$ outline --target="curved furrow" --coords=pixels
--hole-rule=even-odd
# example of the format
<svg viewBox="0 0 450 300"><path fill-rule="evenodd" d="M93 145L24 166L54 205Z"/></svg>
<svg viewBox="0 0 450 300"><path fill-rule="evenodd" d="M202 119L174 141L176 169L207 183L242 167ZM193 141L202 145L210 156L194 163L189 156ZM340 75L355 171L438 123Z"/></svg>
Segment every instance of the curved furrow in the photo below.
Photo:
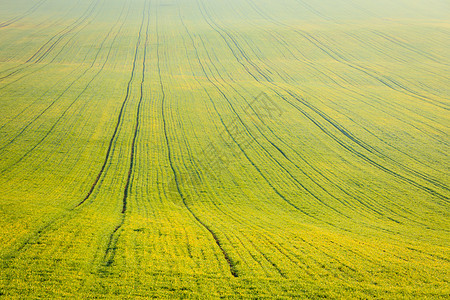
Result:
<svg viewBox="0 0 450 300"><path fill-rule="evenodd" d="M186 139L184 139L185 148L188 154L189 161L193 163L189 166L182 160L185 169L190 171L187 177L180 178L179 186L187 187L188 186L194 186L200 182L205 182L198 168L193 155L190 150ZM256 263L261 266L261 269L265 271L266 275L270 275L266 270L261 261L248 247L244 241L237 234L230 231L225 232L221 231L220 236L226 240L236 248L236 244L232 240L237 240L241 246ZM285 273L266 255L247 237L240 232L241 236L245 238L252 246L276 271L282 277L286 278ZM191 198L202 199L206 196L201 194L198 189L195 188L191 189L187 189L183 196L187 199ZM224 216L227 216L238 224L243 224L232 215L223 211L217 204L215 199L211 198L209 202ZM244 262L250 270L252 267L244 257L244 254L239 251L236 251L240 259L232 261L236 264ZM204 206L204 210L210 210L210 206ZM237 275L241 275L237 267L235 268ZM253 224L247 217L248 224ZM201 201L198 203L202 203L205 201ZM183 188L184 191L187 188ZM193 192L196 195L192 195Z"/></svg>
<svg viewBox="0 0 450 300"><path fill-rule="evenodd" d="M447 191L450 191L450 189L444 184L434 179L427 175L417 171L395 160L381 152L375 148L369 145L357 137L340 125L329 116L325 113L306 101L302 100L302 104L306 106L322 117L326 121L350 140L368 152L386 160L387 160L405 170L440 188Z"/></svg>
<svg viewBox="0 0 450 300"><path fill-rule="evenodd" d="M444 200L448 200L448 197L434 190L419 183L392 170L391 169L380 164L375 161L346 143L328 130L299 107L290 103L294 107L312 122L326 134L334 140L345 149L359 157L379 169L399 179L427 192ZM304 104L304 101L300 97L296 96L294 92L289 91L290 96L300 103ZM285 97L284 99L289 102Z"/></svg>
<svg viewBox="0 0 450 300"><path fill-rule="evenodd" d="M102 72L105 66L108 61L112 48L110 46L107 57L99 69L90 80L83 89L65 109L55 122L41 139L31 148L16 161L0 171L0 175L4 173L12 167L18 164L23 160L41 144L45 141L55 128L61 121L70 109L80 98L86 91L95 80ZM61 95L49 106L51 106L77 81L87 73L89 69L93 67L95 62L93 62L90 67L65 89ZM97 183L98 178L91 189L92 189L88 195L78 206L86 200L90 194ZM122 106L119 116L119 122L124 108L124 106ZM118 124L116 126L113 137L114 138L117 132ZM110 152L110 148L108 148L107 155L108 157ZM102 172L106 163L106 161L101 171ZM2 145L2 149L6 148ZM110 142L111 147L112 142ZM6 146L10 144L9 142Z"/></svg>
<svg viewBox="0 0 450 300"><path fill-rule="evenodd" d="M286 50L297 60L310 66L316 71L321 73L334 83L340 87L353 93L355 93L364 97L358 100L368 105L387 114L390 114L382 107L387 106L393 108L395 104L388 102L384 101L382 106L375 107L372 103L363 100L368 95L364 95L353 90L346 86L344 86L331 77L332 76L327 75L322 71L314 66L304 55L304 54L294 47L289 47L286 42L281 38L275 37L276 32L274 33L265 30L269 34L276 39L279 43L283 45ZM447 144L446 142L441 140L437 140L434 136L424 131L416 126L405 120L401 119L397 116L393 116L398 120L410 126L423 133L432 139ZM274 21L258 9L251 0L249 0L250 6L264 19L268 21ZM334 76L336 76L340 79L344 81L348 86L353 84L349 82L338 73L336 72L332 72ZM405 110L405 109L415 114L417 113L409 107L402 106L400 107L395 107L396 112L399 109ZM294 54L290 48L296 49L299 54L304 58L301 60ZM422 125L427 127L431 126L427 123L419 120L414 120ZM442 131L433 127L430 127L434 130L438 131L445 136L445 132ZM426 116L420 115L430 121L434 122L434 120ZM371 95L371 97L376 97L375 95ZM404 151L403 154L408 155Z"/></svg>
<svg viewBox="0 0 450 300"><path fill-rule="evenodd" d="M92 4L84 14L75 22L67 28L63 30L58 33L53 37L45 44L33 55L25 63L40 63L44 58L48 56L51 51L58 45L60 41L64 38L70 33L78 28L88 20L91 16L99 3L99 0L97 0L92 2ZM86 26L90 23L88 23L83 26ZM51 45L48 48L47 45Z"/></svg>
<svg viewBox="0 0 450 300"><path fill-rule="evenodd" d="M335 212L342 215L342 213L333 207L323 202L312 190L308 188L295 177L291 173L281 162L271 155L271 154L256 138L249 128L245 123L237 112L233 104L228 98L225 93L220 87L216 85L216 82L221 82L213 75L210 81L219 91L222 95L227 101L231 109L248 134L252 139L266 154L266 158L276 163L276 165L288 175L296 186L301 189L305 191L313 197L317 201L322 205ZM282 150L278 147L271 141L267 137L261 130L258 126L255 126L259 134L263 136L265 140L269 143L283 156L288 159ZM336 200L344 204L341 199L338 199L327 191L320 185L316 183L313 179L302 170L297 167L303 174L329 195ZM261 118L257 112L254 108L250 106L253 110L253 112L261 121ZM207 54L210 64L214 65L210 58L208 54ZM241 96L248 105L250 105L245 98ZM206 54L209 51L205 48Z"/></svg>
<svg viewBox="0 0 450 300"><path fill-rule="evenodd" d="M253 74L249 74L253 76L252 77L256 79L256 78ZM224 40L225 40L225 37L222 35L221 35ZM227 43L228 47L230 45L225 41ZM248 70L246 67L245 69L248 71ZM236 59L238 60L237 56ZM268 82L270 82L269 80ZM211 25L211 24L210 23L210 25ZM217 30L216 29L216 31L217 31ZM220 34L220 33L219 32L219 34ZM236 43L235 44L236 46ZM242 50L241 49L241 51L242 51ZM233 53L234 55L234 52ZM245 57L246 57L246 56L245 55ZM241 64L242 64L242 63L241 62ZM263 74L263 76L264 76L264 75ZM283 97L283 99L284 99L284 98ZM286 99L285 98L285 100L286 100ZM317 197L316 196L316 198L317 198Z"/></svg>
<svg viewBox="0 0 450 300"><path fill-rule="evenodd" d="M333 121L332 120L332 125L355 142L370 152L376 152L379 156L389 160L393 163L398 165L402 168L407 170L424 179L435 185L439 186L444 189L449 189L440 183L426 175L427 174L422 174L396 161L385 155L376 149L365 143L362 140L358 139L343 127ZM312 109L317 113L323 116L324 113L320 111L316 108L307 102L305 102L305 105ZM382 140L363 126L357 124L360 126L366 131L384 143L387 144L386 142ZM412 157L408 154L392 145L388 145L391 147L417 161L417 159ZM329 122L333 119L327 116L325 119Z"/></svg>
<svg viewBox="0 0 450 300"><path fill-rule="evenodd" d="M319 184L297 164L286 155L274 142L270 140L264 132L259 126L255 126L259 134L270 144L287 160L293 165L297 168L297 170L310 180L322 190L330 196L339 202L340 202L346 206L350 205L348 202L342 199L338 199L327 190L323 186ZM281 142L282 142L282 139L276 135L272 129L264 122L257 112L246 99L234 86L230 84L219 74L218 75L222 82L228 86L242 98L245 103L247 103L248 107L252 109L253 113L266 128ZM284 170L298 186L311 193L308 188L304 187L305 186L285 168L278 160L274 158L264 146L256 139L253 140L267 153L266 157L272 160ZM283 142L291 150L298 155L298 157L317 172L318 174L322 176L331 183L331 180L324 176L321 172L316 169L298 153L296 149L289 145L285 142ZM214 63L212 61L207 48L202 38L200 36L199 38L202 42L204 49L211 64L214 66ZM348 197L353 198L346 192L341 189ZM369 207L370 210L374 210L374 208ZM329 208L329 205L323 204ZM376 213L380 214L379 212L375 210ZM219 82L215 77L213 78Z"/></svg>
<svg viewBox="0 0 450 300"><path fill-rule="evenodd" d="M376 51L384 58L389 57L393 60L400 64L406 65L411 63L408 60L400 58L398 54L394 55L390 54L391 49L383 45L378 45L373 42L369 42L354 34L350 32L344 32L345 36L349 37L361 45L360 47L366 47ZM430 96L446 100L444 95L438 93L430 87L417 80L412 80L403 76L401 76L397 73L393 73L397 80L403 82L403 85L408 86L417 87ZM415 72L427 73L435 78L439 78L443 81L448 82L449 78L444 70L443 74L441 74L426 68L429 65L424 62L420 63L422 64L414 66ZM336 49L336 51L343 52L342 50L338 48L335 43L331 48ZM336 43L335 41L332 42Z"/></svg>
<svg viewBox="0 0 450 300"><path fill-rule="evenodd" d="M130 158L127 176L125 186L123 191L122 204L121 217L120 221L111 234L110 234L107 246L103 260L106 266L110 266L114 262L117 246L116 248L117 242L120 236L120 231L125 221L127 210L129 193L131 188L133 172L135 164L136 144L139 132L141 113L141 108L144 97L144 89L146 66L146 60L149 32L150 17L148 12L151 8L146 9L147 2L144 2L144 6L141 26L139 32L138 42L137 42L134 62L136 62L138 52L141 42L141 35L143 26L145 22L146 14L147 12L147 22L143 52L142 71L142 76L140 84L140 94L136 112L135 123L133 133L133 137L131 145ZM130 84L127 88L127 92L129 90L132 80L131 78Z"/></svg>
<svg viewBox="0 0 450 300"><path fill-rule="evenodd" d="M313 169L317 173L325 178L329 182L333 184L345 194L350 199L354 198L354 196L350 195L347 191L343 190L340 186L338 186L325 176L301 155L292 146L288 144L276 135L272 129L262 120L254 109L250 106L252 108L253 112L265 126L277 139L292 151L306 164ZM326 189L319 184L309 175L293 161L289 158L286 155L277 145L272 142L260 128L257 125L256 127L259 132L266 140L269 143L283 156L301 172L305 176L315 183L318 187L324 191L332 197L340 202L344 201L343 205L348 205L348 202L337 198L333 195L329 193ZM219 73L216 67L215 69L218 75L224 83L228 85L232 89L248 104L247 100L232 85L227 83ZM379 211L372 206L365 202L359 201L360 204L366 207L377 214L382 215ZM202 42L204 48L211 63L214 65L210 57L206 46L201 36L199 38ZM267 156L269 159L273 159L267 150L261 146L269 155ZM298 182L297 178L293 178L294 180Z"/></svg>
<svg viewBox="0 0 450 300"><path fill-rule="evenodd" d="M385 101L383 106L379 107L371 103L363 100L368 95L364 95L339 83L332 77L326 74L318 68L313 65L300 51L299 54L303 56L303 60L299 58L292 52L291 48L296 49L295 47L290 47L285 40L274 31L270 31L264 28L262 29L281 45L283 45L284 49L296 60L309 66L316 72L318 72L323 75L341 88L351 92L352 94L356 94L363 97L358 100L364 103L364 104L388 114L397 120L412 127L433 140L437 140L433 135L425 132L421 129L407 121L392 115L392 111L389 114L383 107L387 105L391 106L392 109L392 104ZM389 143L379 137L370 131L364 126L355 122L360 127L382 143L408 157L423 166L428 167L426 163L419 161L417 157L413 157L408 153ZM251 0L247 2L261 17L268 21L269 21L268 17L263 14L254 4ZM331 72L336 76L345 82L346 80L339 74L335 72ZM339 104L330 99L325 100L332 102L339 107ZM403 107L400 108L412 111L409 107ZM422 125L429 126L427 123L421 122ZM446 145L445 141L438 141L442 142ZM258 25L252 24L256 27ZM400 162L395 161L396 164ZM420 175L422 178L423 174Z"/></svg>
<svg viewBox="0 0 450 300"><path fill-rule="evenodd" d="M85 63L85 61L87 57L87 54L84 59L77 68L73 70L69 73L59 80L42 94L19 112L2 125L0 126L0 130L1 130L6 126L21 116L30 109L34 105L38 103L49 93L54 90L63 83L69 78L71 78L73 74L74 73L80 69ZM4 146L5 148L5 145L1 145L3 146L0 146L0 151ZM29 126L30 123L29 123L25 126Z"/></svg>
<svg viewBox="0 0 450 300"><path fill-rule="evenodd" d="M304 267L312 262L318 266L323 264L316 260L309 259L308 262L304 260L300 260L298 253L294 253L281 245L280 243L273 240L273 232L269 228L273 225L255 223L252 217L232 211L228 213L224 211L225 206L219 206L215 201L211 201L217 210L238 224L243 224L254 233L259 232L257 240L259 245L266 243L273 249L277 250L284 257L298 268L297 270L301 270L306 273L309 277L314 278L313 273L308 271L308 269ZM329 254L326 249L322 250L312 243L307 241L303 238L297 237L303 243L314 249L314 252L320 253L355 273L356 270L336 257ZM270 259L265 253L256 246L254 242L241 231L240 233L246 240L248 242L253 245L266 260L276 269L280 276L287 278L288 277L275 262ZM260 263L258 259L254 255L250 254L254 260ZM247 249L243 242L240 238L239 241L245 249ZM196 190L197 197L201 197L201 196ZM284 227L279 227L278 230L284 230ZM363 259L367 259L367 257L362 255ZM344 251L350 251L347 247ZM331 270L329 272L334 273ZM296 248L295 245L292 247Z"/></svg>
<svg viewBox="0 0 450 300"><path fill-rule="evenodd" d="M394 51L391 52L390 46L383 43L381 45L379 40L373 39L367 42L367 38L362 37L357 34L350 31L343 31L342 33L347 37L349 37L360 45L360 47L366 47L376 51L380 55L384 58L389 58L399 64L410 64L411 60L408 55L403 59L404 53L397 53ZM434 72L428 68L429 64L428 64L422 60L420 65L413 66L418 71L425 73L425 72L433 76L438 77L443 80L449 80L448 76L444 73L442 74ZM418 81L412 81L405 78L401 76L398 73L394 75L400 80L410 85L412 84L416 86L422 82ZM378 37L385 43L386 40L390 42L387 38L383 37L384 33L372 30L363 33L369 33ZM442 97L442 95L439 95L428 86L426 92L436 97ZM336 41L332 41L333 43L333 48L338 49ZM424 56L423 57L436 63L437 62ZM416 54L419 54L413 51L406 51L406 53L412 52ZM401 47L401 51L407 48L405 47ZM340 49L338 50L341 52L344 50ZM442 63L441 65L447 65ZM393 43L394 45L398 44Z"/></svg>
<svg viewBox="0 0 450 300"><path fill-rule="evenodd" d="M387 217L389 219L397 223L399 222L391 218ZM271 185L270 182L268 182L267 177L266 179L264 175L262 175L265 179L269 184L270 185ZM291 204L292 205L285 197L284 200ZM316 200L320 201L316 195ZM230 136L231 136L230 132L228 131L227 131ZM212 81L211 82L214 86L214 82ZM330 223L329 225L333 226L335 226ZM209 76L206 73L204 74L207 76ZM302 212L307 215L304 211L302 211ZM368 208L372 210L374 209L372 208ZM283 197L280 193L279 196L281 196ZM224 94L223 97L226 97ZM312 217L311 215L308 216ZM218 88L217 85L216 88ZM226 127L224 128L228 129ZM329 224L326 222L325 222L325 223ZM223 125L226 126L225 124ZM194 46L195 48L195 45ZM200 63L201 65L201 62ZM222 93L223 95L223 92Z"/></svg>
<svg viewBox="0 0 450 300"><path fill-rule="evenodd" d="M222 242L219 238L216 232L211 229L207 224L198 217L192 209L188 203L186 198L180 187L178 175L175 169L172 153L171 146L168 137L168 133L166 117L165 102L165 88L162 79L161 70L160 43L160 37L157 24L156 34L157 36L157 65L159 80L160 87L162 95L161 104L161 114L163 122L163 128L166 146L167 147L169 163L173 174L176 187L178 193L186 209L190 212L192 216L204 229L208 231L214 240L218 247L222 253L229 267L231 275L234 277L238 277L238 273L235 267L236 264L231 257L227 251L225 250Z"/></svg>
<svg viewBox="0 0 450 300"><path fill-rule="evenodd" d="M317 246L314 244L310 242L308 242L304 239L298 237L301 241L313 249L315 253L320 253L326 257L333 261L339 265L344 266L350 270L354 273L355 273L359 272L354 268L347 264L343 262L342 258L335 257L327 252L326 250L322 250ZM305 262L301 260L300 259L298 255L294 255L290 252L283 248L280 244L270 240L270 239L266 237L266 241L274 247L288 259L293 262L294 262L298 265L304 264ZM318 264L318 260L314 261Z"/></svg>
<svg viewBox="0 0 450 300"><path fill-rule="evenodd" d="M329 21L334 23L338 23L336 20L321 13L316 9L304 1L302 0L296 0L299 4L305 8L313 14L326 21Z"/></svg>
<svg viewBox="0 0 450 300"><path fill-rule="evenodd" d="M73 5L65 11L65 14L57 14L42 22L36 25L37 31L31 35L43 36L47 36L47 30L53 30L53 28L61 28L59 27L67 28L66 24L67 20L73 17L77 8L79 7L83 0L75 0L77 1L72 3ZM17 55L24 55L19 58L13 56L9 61L21 61L26 60L31 56L28 54L24 54L20 52L17 52ZM0 74L2 74L15 69L23 65L23 63L19 63L19 64L13 67L0 71ZM54 36L54 33L50 35Z"/></svg>
<svg viewBox="0 0 450 300"><path fill-rule="evenodd" d="M67 217L69 212L74 211L81 204L79 203L71 208L67 210L67 212L64 216L55 218L51 220L45 224L32 234L31 234L21 242L19 246L18 246L10 253L3 256L4 260L10 260L16 256L19 252L23 251L28 244L33 240L38 239L54 224L62 218ZM96 76L100 74L105 66L108 62L111 55L112 50L117 38L123 27L125 20L118 29L109 47L105 60ZM127 3L125 1L124 6L125 7ZM125 18L128 14L128 11ZM117 122L120 123L120 120ZM87 199L86 198L83 202Z"/></svg>
<svg viewBox="0 0 450 300"><path fill-rule="evenodd" d="M19 15L9 20L0 23L0 29L3 28L7 27L19 21L36 11L40 6L48 0L42 0L38 2L23 14L21 15Z"/></svg>
<svg viewBox="0 0 450 300"><path fill-rule="evenodd" d="M188 199L194 197L194 199L202 199L206 196L202 194L196 189L185 189L189 186L195 186L198 182L202 182L204 181L195 161L195 158L190 149L186 135L183 135L183 138L178 142L184 144L187 153L189 158L188 161L192 163L188 166L185 159L181 161L185 169L190 171L186 176L180 176L180 180L179 185L183 187L185 199ZM233 241L237 240L241 246L245 249L250 256L266 273L266 275L270 275L265 269L260 259L248 249L246 245L238 235L229 231L225 232L220 230L220 239L224 239L228 241L228 244L234 244ZM241 259L235 260L236 264L242 262L246 264L249 269L253 268L244 257L244 254L237 250L237 255ZM271 264L282 277L286 277L276 266L273 262L262 253L261 256ZM217 205L215 201L211 199L209 202L225 216L227 215ZM237 275L241 276L239 270L235 268ZM207 210L211 209L209 207L203 206ZM259 251L257 247L253 245L253 248ZM179 119L180 124L185 120ZM196 194L192 196L192 192ZM203 204L203 201L198 202ZM182 114L176 114L179 116ZM178 195L178 190L176 192Z"/></svg>
<svg viewBox="0 0 450 300"><path fill-rule="evenodd" d="M275 193L284 201L292 207L306 215L312 217L312 216L307 213L296 205L282 194L268 179L263 173L259 167L258 167L244 150L240 144L233 135L230 131L229 126L224 122L222 118L220 118L220 122L221 122L228 135L232 140L235 145L239 148L240 152L245 156L247 161L255 168L258 173L266 182ZM230 101L226 95L208 75L205 70L196 50L196 56L208 81L213 85L222 97L224 99L229 103L231 108L234 113L238 118L240 123L244 124L241 119L237 114L233 107L230 103ZM217 110L216 106L209 96L209 98L211 103L215 110L218 115L220 115ZM192 38L189 32L185 26L185 28L190 37L193 44L194 49L196 49ZM251 135L248 129L245 130Z"/></svg>
<svg viewBox="0 0 450 300"><path fill-rule="evenodd" d="M435 105L435 106L446 110L450 110L447 103L437 100L431 98L421 94L413 90L406 86L402 83L395 79L386 75L381 75L369 68L369 67L360 65L356 63L352 63L341 54L329 47L307 32L296 29L295 31L301 35L327 55L334 60L343 64L347 65L349 67L361 72L374 79L385 86L391 89L425 102Z"/></svg>
<svg viewBox="0 0 450 300"><path fill-rule="evenodd" d="M435 193L434 191L420 185L415 185L418 184L413 182L413 181L408 182L414 185L418 186L420 188L424 189L429 192L434 193ZM442 196L444 200L446 199L445 196L441 195L438 192L437 194L438 196ZM397 223L399 222L393 219L388 217L388 218ZM284 97L277 92L278 95L284 99ZM400 210L405 210L404 208L400 207L399 206ZM389 171L385 169L383 170L386 171L391 172L389 169ZM415 223L421 224L423 225L422 223L418 222ZM291 92L291 96L296 97L292 94ZM368 157L364 156L362 156L366 158ZM407 213L411 213L413 212L409 212ZM392 173L390 174L395 174L393 173ZM276 92L275 89L274 91ZM313 119L312 121L314 122ZM323 129L322 127L321 129ZM408 179L406 180L408 181ZM373 164L373 161L372 162Z"/></svg>
<svg viewBox="0 0 450 300"><path fill-rule="evenodd" d="M229 209L231 212L227 212L222 208L227 206L219 206L214 199L211 202L217 211L218 211L223 215L227 217L237 224L251 229L255 229L255 232L265 232L268 230L263 226L255 223L253 218ZM266 260L268 264L272 266L275 271L283 278L287 278L287 274L281 269L279 265L269 258L267 254L262 250L253 242L251 238L246 235L243 231L239 231L239 234L243 237L239 238L237 234L233 234L242 246L249 254L252 258L255 261L265 270L260 260L249 250L242 239L243 238L254 247L253 248ZM196 190L197 197L202 197ZM261 241L261 239L257 239L259 244ZM229 222L225 223L230 226ZM228 232L228 234L232 234L232 232Z"/></svg>
<svg viewBox="0 0 450 300"><path fill-rule="evenodd" d="M246 158L268 184L275 193L282 199L291 206L297 210L308 216L313 217L307 213L300 208L285 197L268 179L261 171L261 170L253 161L243 149L233 136L225 123L221 120L227 133L238 147L241 153L243 153ZM206 22L222 37L229 48L232 52L237 61L244 67L248 74L252 76L257 82L260 82L258 78L250 72L246 65L241 62L236 53L222 34L222 33L209 23L208 19L205 14L206 10L205 12L199 7L201 12ZM244 124L240 117L239 117L231 104L229 99L217 85L210 79L206 73L204 73L210 83L213 84L222 96L230 105L235 114L238 118L240 123ZM267 78L265 74L260 75L269 82L271 81ZM247 129L245 130L251 135L250 131ZM242 53L241 49L238 50ZM317 199L313 194L312 196ZM197 5L200 5L199 1Z"/></svg>
<svg viewBox="0 0 450 300"><path fill-rule="evenodd" d="M334 60L347 66L363 73L374 79L385 86L391 89L421 100L446 110L450 110L447 103L422 95L417 92L412 90L403 84L393 78L380 74L366 66L363 66L352 62L347 59L341 54L329 47L307 32L276 20L268 16L259 9L257 10L264 15L266 19L271 21L274 24L291 29L298 34L310 42L311 44L319 49L328 56Z"/></svg>
<svg viewBox="0 0 450 300"><path fill-rule="evenodd" d="M371 30L371 32L380 37L394 44L414 53L422 56L432 61L443 65L450 66L450 64L446 63L442 61L442 58L439 58L432 54L419 49L397 38L386 33L384 33L378 30ZM440 74L441 77L444 74Z"/></svg>
<svg viewBox="0 0 450 300"><path fill-rule="evenodd" d="M275 22L274 20L263 13L253 5L252 7L256 10L259 15L265 19L265 20L270 21L276 24L276 20ZM331 77L327 76L327 77L335 83L339 85L339 86L348 90L351 90L348 88L344 87L338 83L333 79ZM341 79L345 81L345 80L343 77L338 74L334 72L334 75L338 76ZM309 63L305 56L305 60L301 61L304 63ZM435 128L432 129L437 130L441 133L444 134L446 134L444 132L439 130ZM289 49L290 54L293 55L298 61L298 59ZM411 110L407 107L401 107L402 109L406 109ZM420 123L426 126L428 126L428 124L422 123ZM303 55L300 51L299 53L303 56ZM315 69L318 71L320 71L318 69L314 68ZM433 138L435 137L431 136L429 137ZM349 84L352 84L348 82L346 82ZM388 105L389 105L389 103L385 103ZM285 42L282 44L286 44ZM430 121L432 121L431 118Z"/></svg>
<svg viewBox="0 0 450 300"><path fill-rule="evenodd" d="M1 126L0 125L0 130L23 114L41 100L42 100L44 96L57 87L67 78L70 78L73 73L84 66L93 48L90 48L87 52L82 60L76 68L62 78L35 100L27 106ZM124 12L126 5L124 5L121 11L120 15L115 24L114 24L101 43L98 50L93 59L89 67L90 70L94 65L97 60L99 55L103 48L105 43L110 36L112 32L119 22ZM34 71L20 78L1 87L0 86L0 90L6 88L11 84L16 82L45 68L47 65ZM45 108L41 113L24 127L28 127L47 110L54 105L54 100L50 105ZM113 43L117 37L118 32L119 32L123 26L123 23L114 38ZM15 139L27 128L23 128L20 132L14 139ZM7 146L5 145L0 146L0 150ZM110 48L109 53L112 52ZM11 140L7 143L10 144ZM59 97L63 95L57 96Z"/></svg>
<svg viewBox="0 0 450 300"><path fill-rule="evenodd" d="M370 163L370 164L383 171L419 188L420 189L440 198L445 201L448 200L448 197L432 189L417 182L394 171L387 167L383 166L367 156L346 144L340 139L337 136L333 135L322 126L319 122L315 120L310 116L301 111L299 107L295 105L293 106L314 123L318 127L325 133L331 137L347 150ZM286 92L297 101L305 105L306 101L302 100L293 92L285 88L276 85L267 79L266 83L271 85L271 90L279 95L281 99L285 100L287 102L291 105L293 104L289 101L276 90L281 89ZM227 41L225 36L217 29L214 31L218 32L228 46L230 48L230 45ZM244 68L253 78L259 82L254 74L251 73L247 67ZM219 28L220 26L213 21L209 15L208 17L213 24ZM234 39L234 44L237 48L239 46ZM203 9L206 12L205 8L202 2ZM239 62L242 66L243 63L240 60ZM254 70L258 73L258 68ZM264 77L264 73L260 75ZM242 48L239 51L243 52ZM330 121L325 119L328 123ZM214 27L210 22L209 24ZM248 58L245 55L244 58ZM222 28L221 30L226 31ZM347 138L349 137L344 134ZM237 60L239 59L235 56ZM235 53L233 50L233 54Z"/></svg>
<svg viewBox="0 0 450 300"><path fill-rule="evenodd" d="M242 57L248 64L252 66L255 71L267 82L273 82L272 78L267 74L260 69L256 64L252 62L237 42L235 38L227 31L222 28L215 23L213 19L206 9L204 2L197 2L201 7L200 9L205 20L210 26L210 27L220 35L226 43L228 47L233 53L235 57L240 63L243 67L245 65L242 61L239 57ZM234 45L237 50L236 52L231 45ZM259 82L261 81L255 78L255 74L251 75ZM231 40L231 43L228 42L228 39ZM249 69L245 66L245 69L248 70ZM214 24L215 26L211 25Z"/></svg>
<svg viewBox="0 0 450 300"><path fill-rule="evenodd" d="M13 68L17 68L17 69L1 77L0 76L0 81L9 78L18 73L42 61L45 57L49 55L52 50L58 45L61 40L73 31L77 29L90 18L98 4L100 0L93 0L93 1L86 11L74 22L59 32L51 38L43 45L27 60L23 63ZM83 28L90 23L86 23ZM5 70L0 73L8 71L9 70Z"/></svg>
<svg viewBox="0 0 450 300"><path fill-rule="evenodd" d="M315 180L301 168L296 163L286 156L284 152L268 138L258 125L256 128L261 136L269 143L287 160L293 165L307 178L317 186L321 190L340 203L349 208L353 207L349 202L332 194ZM267 159L274 161L280 168L282 170L288 174L291 179L296 185L309 193L320 203L330 209L352 220L349 216L344 215L333 207L323 202L319 197L303 184L284 167L284 164L271 155L271 154L257 139L253 139L267 155L266 154ZM371 204L358 200L358 203L373 212L396 223L400 222L381 213L380 210L387 210L400 217L407 219L407 217L397 212L395 212L388 208L381 206L377 209ZM356 198L348 193L348 192L339 187L342 192L351 199ZM245 102L249 105L246 99L233 87L228 84L236 93L240 95ZM262 124L265 124L256 111L250 106L253 110L253 113L258 117ZM404 211L410 214L414 214L412 212L404 210L406 209L399 206L399 210ZM204 47L211 64L214 65L209 56L207 48ZM270 129L270 130L280 141L280 138ZM425 224L415 221L413 222L423 225ZM215 76L213 75L215 81L219 82ZM249 131L245 124L243 124L247 131ZM222 81L226 83L219 73ZM305 162L311 166L310 162ZM321 172L316 170L322 176ZM300 156L303 161L305 159ZM328 178L324 177L329 181L331 182Z"/></svg>
<svg viewBox="0 0 450 300"><path fill-rule="evenodd" d="M40 118L62 98L62 96L66 94L68 90L70 90L74 84L87 74L90 70L94 68L98 58L103 49L105 44L109 38L114 29L117 25L123 14L124 10L124 6L118 20L113 26L102 41L91 63L88 68L84 70L81 74L66 87L52 102L35 117L31 120L11 139L3 145L0 146L0 151L4 150L7 147L11 144L19 137L35 122ZM19 115L25 111L29 107L33 106L33 103L37 102L48 92L46 92L26 108L22 112L17 115ZM83 66L83 62L78 68L71 72L68 76L74 72L79 68ZM107 58L103 65L103 66L107 63ZM59 84L59 82L52 87L53 88ZM111 49L109 49L108 56L111 51ZM0 129L3 128L4 124ZM122 29L120 27L119 31ZM84 57L86 58L88 54Z"/></svg>

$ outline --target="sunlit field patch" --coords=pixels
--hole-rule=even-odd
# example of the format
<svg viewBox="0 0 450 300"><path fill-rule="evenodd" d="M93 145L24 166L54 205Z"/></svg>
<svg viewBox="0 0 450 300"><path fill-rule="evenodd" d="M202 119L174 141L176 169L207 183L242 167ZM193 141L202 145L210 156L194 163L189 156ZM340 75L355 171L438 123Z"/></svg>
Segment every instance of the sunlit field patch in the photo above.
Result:
<svg viewBox="0 0 450 300"><path fill-rule="evenodd" d="M222 298L445 299L449 293L449 124L450 24L447 1L257 0L81 0L76 2L51 0L0 2L0 296L7 298Z"/></svg>

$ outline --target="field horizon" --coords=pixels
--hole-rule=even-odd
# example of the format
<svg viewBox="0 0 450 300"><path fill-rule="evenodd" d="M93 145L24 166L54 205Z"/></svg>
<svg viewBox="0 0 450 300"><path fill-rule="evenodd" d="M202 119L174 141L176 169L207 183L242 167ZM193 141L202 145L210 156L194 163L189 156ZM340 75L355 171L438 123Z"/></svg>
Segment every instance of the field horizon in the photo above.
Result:
<svg viewBox="0 0 450 300"><path fill-rule="evenodd" d="M362 0L228 0L21 0L0 2L0 299L77 298L121 299L125 298L252 299L448 299L450 294L449 207L450 2L443 0Z"/></svg>

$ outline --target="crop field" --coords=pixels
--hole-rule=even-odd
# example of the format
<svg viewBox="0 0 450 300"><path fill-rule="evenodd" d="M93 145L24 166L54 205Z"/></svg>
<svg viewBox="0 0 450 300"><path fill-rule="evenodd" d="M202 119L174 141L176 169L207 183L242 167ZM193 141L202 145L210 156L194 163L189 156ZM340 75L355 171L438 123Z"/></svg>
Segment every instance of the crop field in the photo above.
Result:
<svg viewBox="0 0 450 300"><path fill-rule="evenodd" d="M262 298L403 299L448 299L450 292L450 167L449 161L450 93L450 3L443 0L31 0L1 0L0 5L0 299L66 298L135 299L157 298L234 299Z"/></svg>

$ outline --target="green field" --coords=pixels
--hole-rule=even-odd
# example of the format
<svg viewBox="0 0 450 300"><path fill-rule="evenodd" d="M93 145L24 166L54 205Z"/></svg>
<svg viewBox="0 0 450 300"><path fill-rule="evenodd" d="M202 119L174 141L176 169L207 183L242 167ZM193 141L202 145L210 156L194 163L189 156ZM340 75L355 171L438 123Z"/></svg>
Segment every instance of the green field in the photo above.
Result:
<svg viewBox="0 0 450 300"><path fill-rule="evenodd" d="M450 3L445 0L77 0L0 0L0 299L65 298L214 298L448 299L450 292L450 180L449 139L450 115Z"/></svg>

